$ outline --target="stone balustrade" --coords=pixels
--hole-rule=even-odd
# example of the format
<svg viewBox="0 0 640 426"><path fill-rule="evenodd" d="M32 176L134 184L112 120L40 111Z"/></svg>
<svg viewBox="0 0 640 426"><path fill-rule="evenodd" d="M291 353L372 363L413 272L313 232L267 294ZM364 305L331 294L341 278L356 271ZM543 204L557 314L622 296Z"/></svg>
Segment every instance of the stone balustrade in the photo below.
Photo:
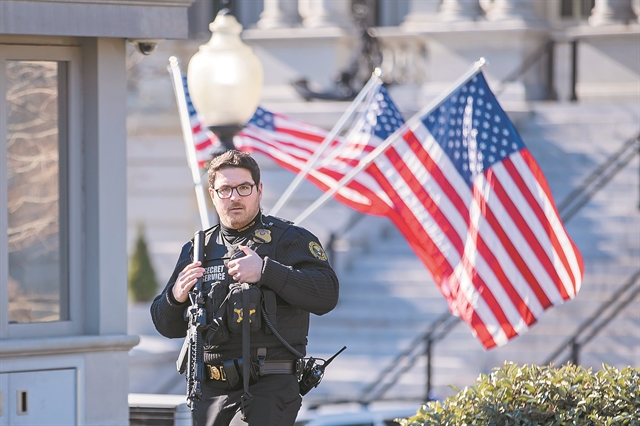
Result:
<svg viewBox="0 0 640 426"><path fill-rule="evenodd" d="M537 14L534 0L408 0L408 12L402 21L411 25L423 25L433 22L458 22L487 20L492 21L512 21L535 22L543 19ZM298 27L315 28L335 27L347 29L352 28L352 0L263 0L262 12L255 27L263 29L292 28ZM634 11L634 0L596 0L587 24L593 26L634 23L638 21L637 11ZM385 4L386 9L399 6ZM378 7L383 7L382 0L378 1Z"/></svg>

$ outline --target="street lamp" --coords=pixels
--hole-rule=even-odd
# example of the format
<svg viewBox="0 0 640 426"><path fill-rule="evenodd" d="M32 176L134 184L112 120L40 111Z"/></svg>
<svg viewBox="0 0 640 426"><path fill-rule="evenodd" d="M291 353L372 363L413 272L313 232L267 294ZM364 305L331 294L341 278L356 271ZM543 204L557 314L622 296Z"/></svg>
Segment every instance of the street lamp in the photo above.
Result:
<svg viewBox="0 0 640 426"><path fill-rule="evenodd" d="M187 75L189 90L195 108L202 116L207 126L220 139L222 151L218 154L230 149L234 149L233 138L253 115L259 103L263 79L263 71L261 63L250 47L243 43L240 37L242 26L226 7L220 11L209 26L212 36L209 42L200 46L198 51L192 57L188 66Z"/></svg>

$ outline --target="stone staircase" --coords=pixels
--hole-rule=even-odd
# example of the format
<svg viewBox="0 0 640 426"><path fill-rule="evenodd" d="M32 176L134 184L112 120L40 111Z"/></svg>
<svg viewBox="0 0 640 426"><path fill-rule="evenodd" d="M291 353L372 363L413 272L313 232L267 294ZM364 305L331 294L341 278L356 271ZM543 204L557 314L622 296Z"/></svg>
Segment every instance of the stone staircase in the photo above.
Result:
<svg viewBox="0 0 640 426"><path fill-rule="evenodd" d="M331 400L353 400L418 335L447 310L446 303L427 271L395 228L386 218L366 216L345 231L353 212L332 200L301 224L316 234L326 247L331 232L339 232L332 260L341 281L341 296L337 309L322 317L312 316L308 355L326 359L346 344L347 348L328 368L322 384L305 398L306 405ZM578 297L573 301L549 310L528 332L502 347L486 352L464 323L460 323L434 348L432 386L435 396L442 397L455 393L448 385L461 387L473 384L476 377L508 361L540 364L634 272L640 267L639 169L637 156L567 224L569 234L579 247L585 260L585 280ZM640 107L618 103L614 105L541 103L512 116L522 137L545 173L557 203L562 199L627 139L639 131ZM131 392L184 394L184 379L175 372L174 362L181 343L162 338L152 329L146 305L134 305L130 312L130 333L140 334L143 342L131 352ZM597 370L605 363L619 367L640 365L640 299L633 302L583 350L580 362ZM425 357L421 358L383 397L391 399L420 400L425 396ZM292 179L292 174L261 158L265 188L263 203L267 212ZM321 194L313 185L304 182L289 205L277 215L292 219Z"/></svg>

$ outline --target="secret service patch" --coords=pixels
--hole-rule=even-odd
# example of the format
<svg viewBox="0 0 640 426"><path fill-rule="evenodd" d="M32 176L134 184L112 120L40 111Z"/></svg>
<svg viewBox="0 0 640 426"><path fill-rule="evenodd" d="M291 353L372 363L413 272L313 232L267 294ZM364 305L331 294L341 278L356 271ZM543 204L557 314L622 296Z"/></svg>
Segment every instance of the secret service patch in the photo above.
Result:
<svg viewBox="0 0 640 426"><path fill-rule="evenodd" d="M318 259L326 262L327 258L326 254L321 246L317 243L313 241L309 243L309 248L314 257L318 258Z"/></svg>

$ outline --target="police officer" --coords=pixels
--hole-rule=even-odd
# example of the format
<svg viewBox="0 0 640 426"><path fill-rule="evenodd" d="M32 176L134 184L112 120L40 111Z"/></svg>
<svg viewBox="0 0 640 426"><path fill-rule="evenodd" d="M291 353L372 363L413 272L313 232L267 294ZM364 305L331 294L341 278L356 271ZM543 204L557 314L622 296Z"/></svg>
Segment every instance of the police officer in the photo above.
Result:
<svg viewBox="0 0 640 426"><path fill-rule="evenodd" d="M151 307L151 314L157 330L168 338L184 337L188 326L184 313L189 304L188 293L200 277L207 295L206 301L208 330L203 332L205 371L207 378L202 385L202 399L198 402L194 417L198 426L228 425L241 409L248 425L292 426L302 403L298 383L301 362L300 357L305 355L310 313L322 315L332 310L337 304L339 289L338 280L318 239L307 230L277 218L263 215L261 211L262 186L259 167L249 154L232 149L212 160L209 169L209 191L221 223L205 231L204 259L202 263L193 260L192 241L184 245L173 273L162 293L156 297ZM250 331L251 376L249 391L252 398L247 405L242 399L245 392L242 386L243 359L242 312L250 312ZM244 311L236 307L243 299L234 296L239 283L250 283L252 288L260 290L251 310Z"/></svg>

